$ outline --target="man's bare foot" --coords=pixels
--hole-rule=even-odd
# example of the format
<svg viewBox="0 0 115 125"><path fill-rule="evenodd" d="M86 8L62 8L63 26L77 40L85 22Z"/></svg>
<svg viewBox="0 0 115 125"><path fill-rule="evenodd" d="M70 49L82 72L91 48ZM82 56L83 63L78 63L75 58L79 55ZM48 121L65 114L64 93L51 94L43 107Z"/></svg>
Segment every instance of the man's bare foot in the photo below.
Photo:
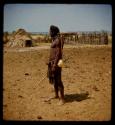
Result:
<svg viewBox="0 0 115 125"><path fill-rule="evenodd" d="M63 99L61 99L58 104L58 105L62 105L65 104L65 100Z"/></svg>

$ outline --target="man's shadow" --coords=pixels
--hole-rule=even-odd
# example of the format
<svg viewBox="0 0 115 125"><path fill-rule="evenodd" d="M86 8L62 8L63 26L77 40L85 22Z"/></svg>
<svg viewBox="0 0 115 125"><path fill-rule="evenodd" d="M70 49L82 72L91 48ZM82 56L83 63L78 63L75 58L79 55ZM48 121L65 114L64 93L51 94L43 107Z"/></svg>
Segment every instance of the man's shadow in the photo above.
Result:
<svg viewBox="0 0 115 125"><path fill-rule="evenodd" d="M68 102L79 101L81 101L92 98L87 96L89 96L89 94L90 93L86 92L84 93L76 94L78 93L72 94L65 94L65 101Z"/></svg>

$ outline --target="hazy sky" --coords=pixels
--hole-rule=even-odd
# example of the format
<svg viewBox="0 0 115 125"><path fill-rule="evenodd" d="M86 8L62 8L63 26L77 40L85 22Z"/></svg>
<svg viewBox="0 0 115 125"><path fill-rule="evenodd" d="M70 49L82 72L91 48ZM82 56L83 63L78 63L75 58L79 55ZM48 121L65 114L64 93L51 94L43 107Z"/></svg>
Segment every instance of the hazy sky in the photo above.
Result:
<svg viewBox="0 0 115 125"><path fill-rule="evenodd" d="M13 31L18 29L19 28L23 28L28 31L31 32L48 32L50 25L56 25L61 29L59 30L63 32L72 31L97 31L104 30L111 31L112 29L112 9L111 5L97 4L6 4L4 7L4 31L12 32Z"/></svg>

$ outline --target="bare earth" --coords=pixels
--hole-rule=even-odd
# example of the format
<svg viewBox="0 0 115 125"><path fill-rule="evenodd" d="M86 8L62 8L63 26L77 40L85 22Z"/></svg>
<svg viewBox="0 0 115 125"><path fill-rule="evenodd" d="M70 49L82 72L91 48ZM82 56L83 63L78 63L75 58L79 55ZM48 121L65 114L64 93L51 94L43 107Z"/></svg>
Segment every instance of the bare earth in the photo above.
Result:
<svg viewBox="0 0 115 125"><path fill-rule="evenodd" d="M53 86L49 84L49 82L46 76L47 69L47 65L44 63L47 61L49 54L49 47L36 47L32 48L8 49L4 49L4 62L3 69L4 67L3 78L3 120L36 120L40 121L44 120L51 121L60 121L64 120L68 121L72 120L73 121L106 121L111 120L111 91L112 83L111 77L112 61L111 45L100 46L96 46L92 45L93 46L71 47L64 47L64 58L65 64L62 71L62 79L64 84L65 90L65 99L66 103L62 106L58 105L59 101L58 99L54 99L46 102L45 100L49 97L54 95Z"/></svg>

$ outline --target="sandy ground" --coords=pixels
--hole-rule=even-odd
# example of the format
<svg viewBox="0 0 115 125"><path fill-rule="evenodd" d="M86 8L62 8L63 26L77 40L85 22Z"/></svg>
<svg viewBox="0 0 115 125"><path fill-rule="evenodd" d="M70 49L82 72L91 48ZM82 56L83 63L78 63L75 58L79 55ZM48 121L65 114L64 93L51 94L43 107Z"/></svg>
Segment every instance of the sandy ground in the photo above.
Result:
<svg viewBox="0 0 115 125"><path fill-rule="evenodd" d="M47 65L44 63L47 61L49 54L49 47L44 48L40 49L39 47L31 48L10 49L6 48L4 49L3 82L3 120L36 120L41 121L45 120L50 121L63 121L106 121L111 120L111 90L112 84L111 75L112 59L111 46L97 46L91 45L93 46L71 47L64 47L64 58L65 64L62 71L62 79L64 84L65 90L65 99L66 103L62 106L58 105L59 101L60 100L56 99L46 102L45 101L47 98L54 95L53 86L49 84L49 82L46 76L47 69ZM41 82L42 78L45 78Z"/></svg>

